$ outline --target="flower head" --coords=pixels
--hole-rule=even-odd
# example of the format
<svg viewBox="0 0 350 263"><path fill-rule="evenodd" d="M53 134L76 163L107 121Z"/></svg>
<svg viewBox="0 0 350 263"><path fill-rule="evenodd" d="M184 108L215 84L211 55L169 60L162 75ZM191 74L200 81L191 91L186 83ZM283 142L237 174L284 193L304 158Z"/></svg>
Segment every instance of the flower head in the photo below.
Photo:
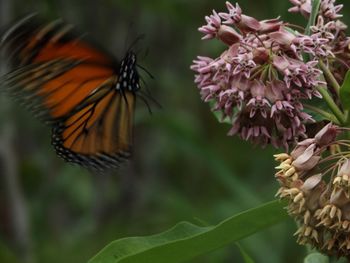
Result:
<svg viewBox="0 0 350 263"><path fill-rule="evenodd" d="M203 100L214 105L213 110L222 112L225 119L233 123L228 135L238 135L243 139L262 145L271 144L277 147L287 148L306 136L306 125L314 121L311 115L305 112L304 105L309 100L322 97L318 91L318 87L327 85L323 73L319 68L320 60L325 61L337 80L341 83L350 65L350 39L345 34L346 25L338 20L342 5L336 5L334 0L321 0L320 8L315 25L310 27L311 35L293 30L278 18L259 21L246 15L238 4L226 3L227 12L219 12L213 11L212 15L206 17L207 24L199 28L200 32L205 33L203 39L219 40L228 46L218 58L198 57L190 68L196 72L195 80ZM290 12L299 12L308 17L311 11L312 0L290 0L293 5Z"/></svg>
<svg viewBox="0 0 350 263"><path fill-rule="evenodd" d="M350 67L350 38L346 34L347 25L340 21L342 5L337 5L335 0L320 0L319 8L314 15L316 19L315 24L300 30L300 26L287 24L278 18L260 21L245 14L239 5L226 2L227 12L215 12L206 18L207 24L198 29L204 34L203 39L218 40L225 44L223 52L214 58L201 56L194 60L191 68L195 73L195 81L204 102L210 102L213 111L220 111L223 119L232 125L227 135L237 135L241 138L263 146L270 144L278 148L284 148L286 152L274 156L278 164L275 176L281 186L276 195L288 201L288 211L300 225L296 233L298 243L310 245L330 255L342 256L350 254L350 156L349 151L350 141L337 138L348 128L340 128L330 123L326 125L315 134L305 125L314 122L313 117L305 112L305 108L321 115L326 119L335 121L343 126L346 115L341 111L345 108L338 96L339 87ZM293 6L288 11L300 13L308 19L313 9L313 0L290 0ZM321 93L325 95L323 102L327 103L334 115L328 113L308 102L317 102L316 98L322 98Z"/></svg>
<svg viewBox="0 0 350 263"><path fill-rule="evenodd" d="M208 24L198 29L205 34L204 39L218 39L230 46L217 59L198 57L191 68L196 72L195 80L204 101L213 103L213 110L223 112L223 118L231 119L232 127L228 134L233 135L237 134L243 139L262 145L271 144L277 147L287 147L307 135L305 124L313 121L312 117L304 111L302 100L306 100L320 96L315 87L324 83L320 80L321 72L317 67L318 62L317 58L304 63L302 53L306 50L314 54L322 53L325 57L328 53L322 49L322 38L303 40L301 35L286 29L283 22L277 18L268 20L259 21L243 14L242 10L238 4L234 5L226 1L227 12L219 12L213 11L213 15L205 17ZM224 36L223 31L228 34Z"/></svg>

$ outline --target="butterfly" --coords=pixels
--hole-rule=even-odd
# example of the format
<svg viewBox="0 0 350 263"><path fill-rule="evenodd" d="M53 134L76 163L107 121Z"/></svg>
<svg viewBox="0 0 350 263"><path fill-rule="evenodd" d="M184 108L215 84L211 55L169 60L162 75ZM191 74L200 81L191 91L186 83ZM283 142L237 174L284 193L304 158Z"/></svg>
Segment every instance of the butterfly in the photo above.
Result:
<svg viewBox="0 0 350 263"><path fill-rule="evenodd" d="M123 59L119 61L113 56L91 41L76 32L71 25L58 20L47 23L43 22L34 15L30 15L23 18L6 30L1 39L0 46L11 62L10 71L3 77L1 81L11 95L33 112L40 119L52 127L52 142L57 154L65 160L93 170L102 171L119 167L122 162L130 158L133 138L133 120L136 98L140 91L141 87L136 54L130 48ZM145 101L145 96L138 95Z"/></svg>

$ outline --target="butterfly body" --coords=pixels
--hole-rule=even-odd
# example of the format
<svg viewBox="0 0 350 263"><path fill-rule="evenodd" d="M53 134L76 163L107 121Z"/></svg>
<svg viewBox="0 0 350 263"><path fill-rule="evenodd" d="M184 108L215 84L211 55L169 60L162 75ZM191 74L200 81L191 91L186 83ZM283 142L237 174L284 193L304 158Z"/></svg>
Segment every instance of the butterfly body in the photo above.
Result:
<svg viewBox="0 0 350 263"><path fill-rule="evenodd" d="M136 55L132 52L128 52L124 59L122 60L120 69L119 74L120 77L116 86L116 89L119 90L125 91L127 90L131 92L137 92L140 88L139 80L139 76L136 67Z"/></svg>
<svg viewBox="0 0 350 263"><path fill-rule="evenodd" d="M2 80L10 94L32 111L42 120L52 126L52 143L58 155L69 162L75 163L90 169L101 171L119 166L119 164L130 157L132 145L133 117L137 93L140 89L140 78L137 69L137 59L135 53L129 50L120 62L107 52L75 32L72 27L59 20L44 24L33 16L28 16L19 21L4 33L1 41L1 45L10 60L12 69Z"/></svg>

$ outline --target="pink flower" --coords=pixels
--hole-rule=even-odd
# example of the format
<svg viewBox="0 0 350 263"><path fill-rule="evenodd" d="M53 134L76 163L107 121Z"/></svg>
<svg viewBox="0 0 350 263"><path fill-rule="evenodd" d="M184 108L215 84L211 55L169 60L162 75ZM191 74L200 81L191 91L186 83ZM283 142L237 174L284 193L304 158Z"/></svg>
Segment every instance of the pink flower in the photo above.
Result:
<svg viewBox="0 0 350 263"><path fill-rule="evenodd" d="M220 16L217 14L215 10L213 10L213 14L205 17L207 24L199 28L199 31L204 34L206 34L201 38L204 40L208 39L212 39L216 37L218 38L226 44L231 45L237 42L241 39L241 35L236 32L232 27L229 27L225 25L222 25Z"/></svg>
<svg viewBox="0 0 350 263"><path fill-rule="evenodd" d="M200 32L205 34L205 36L201 39L210 39L215 38L221 26L221 19L219 15L217 14L215 10L213 10L213 14L209 16L206 16L205 19L207 21L207 25L205 25L199 28L199 30Z"/></svg>
<svg viewBox="0 0 350 263"><path fill-rule="evenodd" d="M227 13L221 12L223 13L219 13L219 16L224 20L223 24L234 25L238 27L242 32L255 32L259 30L261 26L259 22L259 21L252 17L242 14L242 11L238 4L239 3L236 3L236 7L231 4L230 2L226 2L226 5L229 12Z"/></svg>
<svg viewBox="0 0 350 263"><path fill-rule="evenodd" d="M335 5L335 0L321 0L320 9L320 15L328 19L333 20L334 20L343 16L338 12L342 9L343 5ZM312 3L311 0L290 0L290 1L294 6L289 9L288 11L294 13L301 13L304 17L308 18L310 15L312 7Z"/></svg>
<svg viewBox="0 0 350 263"><path fill-rule="evenodd" d="M223 112L223 118L231 120L232 126L228 134L232 135L236 134L243 139L262 145L271 144L277 147L283 147L287 148L306 136L306 124L314 121L304 110L303 102L321 96L316 87L327 84L322 80L322 72L318 69L319 59L335 58L333 51L342 50L336 55L343 54L348 47L350 40L343 37L337 38L337 34L344 36L344 26L319 15L317 19L317 24L311 28L312 35L308 36L286 28L283 22L277 19L259 21L244 14L238 4L234 5L226 1L227 13L213 11L212 15L206 18L207 24L198 29L205 34L204 39L216 39L224 43L229 47L217 58L198 57L190 68L195 71L195 82L198 87L203 100L214 104L213 110ZM297 9L304 14L309 14L311 1L305 0L291 0ZM340 11L340 6L334 6L334 1L323 0L323 12ZM304 60L305 53L309 54L309 61Z"/></svg>
<svg viewBox="0 0 350 263"><path fill-rule="evenodd" d="M330 41L330 40L326 38L320 37L320 34L317 34L317 33L310 36L302 35L300 35L294 40L294 44L299 45L300 50L304 52L308 53L314 56L323 58L328 57L334 57L334 53L330 50L333 48L329 45Z"/></svg>
<svg viewBox="0 0 350 263"><path fill-rule="evenodd" d="M265 97L265 85L259 81L255 80L252 84L250 90L252 98L249 101L246 106L248 111L249 111L249 117L252 118L259 112L260 116L266 119L268 116L268 112L270 111L271 105L267 99Z"/></svg>
<svg viewBox="0 0 350 263"><path fill-rule="evenodd" d="M246 78L249 78L251 74L252 69L256 67L256 63L253 60L253 54L251 53L245 53L243 54L239 54L235 57L232 60L233 64L237 64L233 68L232 74L235 75L242 73Z"/></svg>
<svg viewBox="0 0 350 263"><path fill-rule="evenodd" d="M234 25L238 24L241 20L242 11L238 3L236 3L236 7L231 4L231 3L227 1L226 4L226 6L229 12L227 13L219 13L220 17L221 17L225 20L224 22L225 24Z"/></svg>
<svg viewBox="0 0 350 263"><path fill-rule="evenodd" d="M301 13L304 17L308 18L310 16L312 7L311 2L311 0L291 0L289 1L294 5L296 5L288 10L288 11L294 13Z"/></svg>
<svg viewBox="0 0 350 263"><path fill-rule="evenodd" d="M310 99L313 95L319 97L321 95L313 88L319 85L326 84L318 79L322 73L317 67L318 61L314 60L306 63L302 62L299 60L287 57L275 56L273 60L273 64L279 71L284 77L283 79L287 87L290 88L294 85L300 89L302 88L305 95Z"/></svg>
<svg viewBox="0 0 350 263"><path fill-rule="evenodd" d="M321 38L332 40L334 39L333 29L335 28L335 23L334 21L330 21L326 23L325 22L323 17L318 15L317 24L313 26L311 26L311 31L315 34L319 36Z"/></svg>
<svg viewBox="0 0 350 263"><path fill-rule="evenodd" d="M342 17L342 15L337 13L342 9L343 5L335 5L335 0L322 0L321 2L320 9L320 13L326 18L330 18L328 19L334 20L338 18Z"/></svg>

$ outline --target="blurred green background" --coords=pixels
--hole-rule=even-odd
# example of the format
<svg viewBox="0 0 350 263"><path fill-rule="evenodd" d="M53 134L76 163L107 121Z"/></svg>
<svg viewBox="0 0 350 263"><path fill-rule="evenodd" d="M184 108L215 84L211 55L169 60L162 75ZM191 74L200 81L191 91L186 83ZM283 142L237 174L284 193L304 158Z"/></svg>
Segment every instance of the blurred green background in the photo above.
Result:
<svg viewBox="0 0 350 263"><path fill-rule="evenodd" d="M26 13L36 11L52 19L61 17L85 31L120 58L134 39L145 33L145 38L138 44L139 62L155 76L154 81L145 76L148 88L163 107L150 115L142 101L138 102L135 120L135 139L134 154L131 162L113 174L103 176L90 174L81 168L65 163L56 156L50 144L50 129L41 124L28 113L3 94L0 99L0 263L70 262L85 262L108 243L121 237L147 235L166 230L178 222L184 220L199 224L214 224L231 215L273 199L278 186L274 179L273 148L260 149L238 139L226 136L229 126L217 122L206 104L202 103L193 81L194 77L189 68L193 59L198 55L218 56L224 47L220 43L200 41L201 35L196 29L204 23L204 17L214 8L219 11L225 10L225 1L195 0L123 0L71 0L0 0L0 22L4 25ZM305 248L295 244L293 234L296 229L294 222L290 221L243 240L240 244L256 262L301 262L306 253ZM287 9L291 6L288 0L240 0L244 13L262 20L282 16L283 20L303 25L306 21L299 15L288 14ZM238 247L234 245L195 259L191 262L243 262ZM349 21L350 2L343 10L345 21Z"/></svg>

